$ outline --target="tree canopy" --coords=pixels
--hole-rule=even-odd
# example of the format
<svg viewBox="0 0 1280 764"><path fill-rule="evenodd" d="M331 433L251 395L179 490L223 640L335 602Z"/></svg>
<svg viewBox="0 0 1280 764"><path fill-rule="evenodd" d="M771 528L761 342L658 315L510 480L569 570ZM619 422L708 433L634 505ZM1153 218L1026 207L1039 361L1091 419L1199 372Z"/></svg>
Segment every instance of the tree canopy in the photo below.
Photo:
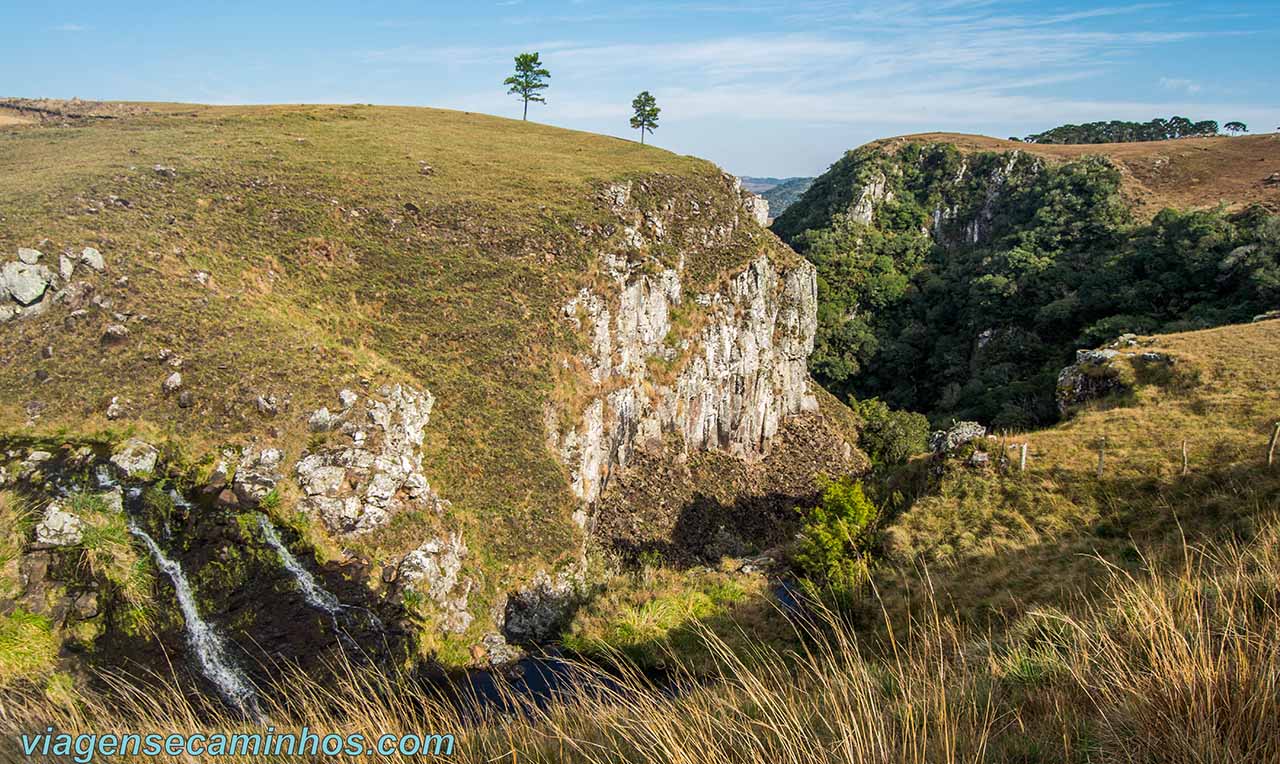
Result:
<svg viewBox="0 0 1280 764"><path fill-rule="evenodd" d="M631 128L640 130L641 141L643 145L646 132L652 133L657 127L660 110L656 103L655 97L648 91L642 91L632 101L633 115L630 120Z"/></svg>
<svg viewBox="0 0 1280 764"><path fill-rule="evenodd" d="M1071 124L1063 125L1044 132L1027 136L1024 142L1050 144L1082 144L1155 141L1178 138L1217 135L1218 123L1212 120L1194 122L1182 116L1174 116L1168 119L1157 118L1145 123L1113 120L1087 123L1079 125Z"/></svg>
<svg viewBox="0 0 1280 764"><path fill-rule="evenodd" d="M509 88L507 93L523 98L523 119L527 121L528 106L529 102L545 103L545 97L540 93L549 86L545 80L550 78L550 71L543 67L537 52L525 52L514 57L515 73L503 81Z"/></svg>
<svg viewBox="0 0 1280 764"><path fill-rule="evenodd" d="M836 395L879 399L894 408L926 412L935 423L970 418L999 427L1027 427L1054 421L1056 377L1080 347L1095 347L1125 332L1146 333L1183 331L1248 320L1280 304L1280 217L1257 208L1229 214L1221 210L1163 211L1147 224L1132 221L1120 194L1120 172L1104 158L1091 157L1050 165L1024 152L962 154L947 144L910 144L893 155L866 148L845 156L775 223L773 229L818 267L818 328L810 366L815 378ZM850 212L863 190L883 177L886 194L876 202L870 222Z"/></svg>

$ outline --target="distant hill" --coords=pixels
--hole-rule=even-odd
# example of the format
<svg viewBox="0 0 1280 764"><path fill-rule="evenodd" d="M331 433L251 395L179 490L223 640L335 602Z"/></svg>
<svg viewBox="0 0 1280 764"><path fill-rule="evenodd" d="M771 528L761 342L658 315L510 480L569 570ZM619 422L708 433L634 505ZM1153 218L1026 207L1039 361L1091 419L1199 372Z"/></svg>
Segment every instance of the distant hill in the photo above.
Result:
<svg viewBox="0 0 1280 764"><path fill-rule="evenodd" d="M813 183L814 177L795 177L787 180L766 190L760 195L770 203L770 214L775 217L781 214L801 197Z"/></svg>
<svg viewBox="0 0 1280 764"><path fill-rule="evenodd" d="M1078 348L1095 346L1120 334L1180 332L1247 320L1280 304L1280 186L1280 136L1222 137L1080 146L1029 144L972 136L929 134L882 140L847 153L774 223L773 229L819 268L819 325L811 371L833 394L881 398L891 405L927 413L938 425L956 419L1015 429L1047 424L1059 417L1053 398L1058 373Z"/></svg>
<svg viewBox="0 0 1280 764"><path fill-rule="evenodd" d="M743 188L759 195L792 179L790 178L740 176Z"/></svg>

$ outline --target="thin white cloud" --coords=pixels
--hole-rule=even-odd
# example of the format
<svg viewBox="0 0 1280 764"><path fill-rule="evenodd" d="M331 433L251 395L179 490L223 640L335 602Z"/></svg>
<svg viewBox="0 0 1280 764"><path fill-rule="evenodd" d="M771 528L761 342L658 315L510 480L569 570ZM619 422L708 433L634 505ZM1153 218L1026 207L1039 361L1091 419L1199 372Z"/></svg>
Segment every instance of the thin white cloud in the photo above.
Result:
<svg viewBox="0 0 1280 764"><path fill-rule="evenodd" d="M80 24L68 23L53 26L51 31L71 33L84 32L89 30L89 27Z"/></svg>
<svg viewBox="0 0 1280 764"><path fill-rule="evenodd" d="M1191 80L1182 78L1177 78L1161 77L1159 81L1160 87L1164 89L1184 92L1190 94L1198 93L1202 88L1199 84Z"/></svg>

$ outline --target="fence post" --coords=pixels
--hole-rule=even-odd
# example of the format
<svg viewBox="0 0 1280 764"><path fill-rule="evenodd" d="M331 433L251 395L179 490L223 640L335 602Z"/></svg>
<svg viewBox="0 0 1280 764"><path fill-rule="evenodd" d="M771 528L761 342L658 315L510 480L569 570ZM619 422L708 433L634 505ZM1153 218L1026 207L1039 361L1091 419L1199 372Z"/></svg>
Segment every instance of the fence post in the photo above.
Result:
<svg viewBox="0 0 1280 764"><path fill-rule="evenodd" d="M1104 435L1100 440L1097 470L1097 477L1102 478L1104 470L1106 442L1106 439Z"/></svg>
<svg viewBox="0 0 1280 764"><path fill-rule="evenodd" d="M1181 451L1182 459L1182 470L1181 474L1185 476L1189 474L1189 468L1188 455L1187 442L1184 438L1182 441Z"/></svg>
<svg viewBox="0 0 1280 764"><path fill-rule="evenodd" d="M1276 421L1271 437L1268 449L1267 463L1269 467L1273 466L1275 453L1277 445L1277 440L1280 439L1280 421Z"/></svg>
<svg viewBox="0 0 1280 764"><path fill-rule="evenodd" d="M1027 455L1028 444L1024 441L1020 446L1019 469L1020 472L1025 472Z"/></svg>

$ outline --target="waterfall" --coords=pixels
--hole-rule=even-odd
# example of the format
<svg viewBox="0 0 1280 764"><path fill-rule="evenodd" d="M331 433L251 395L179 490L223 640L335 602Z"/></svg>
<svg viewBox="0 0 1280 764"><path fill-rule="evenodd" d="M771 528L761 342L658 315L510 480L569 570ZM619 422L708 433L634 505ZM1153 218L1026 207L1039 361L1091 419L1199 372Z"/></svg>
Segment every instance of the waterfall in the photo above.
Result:
<svg viewBox="0 0 1280 764"><path fill-rule="evenodd" d="M311 574L284 544L269 517L260 513L256 520L262 530L262 536L280 558L280 563L302 590L302 599L313 608L322 610L334 619L334 627L342 641L349 646L350 637L338 625L338 616L353 609L361 610L369 621L370 625L379 631L383 631L383 622L368 608L352 608L352 605L344 605Z"/></svg>
<svg viewBox="0 0 1280 764"><path fill-rule="evenodd" d="M274 527L265 515L259 515L259 523L264 537L268 544L275 549L285 569L293 576L300 586L305 601L311 606L334 616L344 608L335 596L320 586L313 575L302 566L283 543Z"/></svg>
<svg viewBox="0 0 1280 764"><path fill-rule="evenodd" d="M196 655L202 672L209 681L213 683L228 702L247 717L254 718L260 717L255 690L247 679L240 673L226 653L226 644L212 626L201 618L191 586L178 563L166 557L156 542L144 531L130 521L128 530L145 543L158 566L172 581L185 622L188 642Z"/></svg>
<svg viewBox="0 0 1280 764"><path fill-rule="evenodd" d="M337 628L336 620L339 615L349 610L351 606L342 604L337 597L322 587L313 575L306 569L300 563L281 540L276 529L267 516L259 514L259 524L265 540L277 553L284 567L298 583L305 601L312 607L322 611L335 618L335 628ZM370 624L379 631L383 630L383 624L374 613L364 608L358 608L366 614ZM343 635L340 629L338 634Z"/></svg>

